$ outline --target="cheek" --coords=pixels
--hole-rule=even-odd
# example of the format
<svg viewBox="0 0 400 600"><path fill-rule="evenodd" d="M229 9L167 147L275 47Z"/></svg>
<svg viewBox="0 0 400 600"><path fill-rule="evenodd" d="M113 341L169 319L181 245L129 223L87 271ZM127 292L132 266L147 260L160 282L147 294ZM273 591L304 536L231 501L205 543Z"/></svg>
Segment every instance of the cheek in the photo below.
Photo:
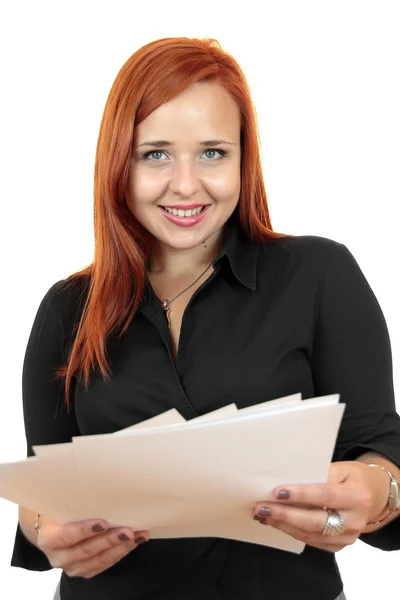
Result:
<svg viewBox="0 0 400 600"><path fill-rule="evenodd" d="M143 209L148 205L153 203L161 197L165 186L160 178L155 176L148 170L137 169L133 168L130 172L128 177L126 197L129 208L134 214Z"/></svg>
<svg viewBox="0 0 400 600"><path fill-rule="evenodd" d="M237 201L240 193L240 176L236 173L232 172L230 173L222 173L204 182L204 186L210 196L214 198L217 202L226 203L231 203Z"/></svg>
<svg viewBox="0 0 400 600"><path fill-rule="evenodd" d="M211 170L202 176L203 185L216 200L225 201L232 201L233 198L238 198L240 191L240 161L233 160L228 162L227 162L215 171Z"/></svg>

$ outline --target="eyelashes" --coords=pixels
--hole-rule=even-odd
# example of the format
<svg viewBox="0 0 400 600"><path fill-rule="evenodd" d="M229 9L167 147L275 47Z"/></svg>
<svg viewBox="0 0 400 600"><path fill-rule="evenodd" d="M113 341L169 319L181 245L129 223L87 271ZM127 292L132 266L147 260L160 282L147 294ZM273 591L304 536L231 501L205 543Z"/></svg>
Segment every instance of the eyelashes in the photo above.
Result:
<svg viewBox="0 0 400 600"><path fill-rule="evenodd" d="M161 153L165 153L165 151L161 150L156 150L152 151L149 151L142 155L141 160L143 160L156 163L157 162L162 162L161 160L157 160L151 159L151 155ZM207 152L215 152L219 153L221 158L208 160L208 162L216 162L220 160L228 155L228 152L224 150L220 149L212 148L210 148L205 150L203 154Z"/></svg>

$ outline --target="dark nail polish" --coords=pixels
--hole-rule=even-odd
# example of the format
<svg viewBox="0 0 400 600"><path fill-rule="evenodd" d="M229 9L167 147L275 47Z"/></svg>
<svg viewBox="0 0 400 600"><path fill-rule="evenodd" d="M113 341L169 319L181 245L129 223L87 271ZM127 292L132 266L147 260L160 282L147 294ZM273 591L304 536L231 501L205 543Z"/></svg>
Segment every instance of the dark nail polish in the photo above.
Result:
<svg viewBox="0 0 400 600"><path fill-rule="evenodd" d="M94 525L93 524L92 531L97 533L105 530L104 526L100 523L98 523Z"/></svg>
<svg viewBox="0 0 400 600"><path fill-rule="evenodd" d="M271 516L271 511L269 508L263 507L258 510L258 515L261 517L266 517Z"/></svg>
<svg viewBox="0 0 400 600"><path fill-rule="evenodd" d="M258 521L261 524L268 525L268 524L265 518L261 517L260 518L257 514L254 518L254 520Z"/></svg>
<svg viewBox="0 0 400 600"><path fill-rule="evenodd" d="M141 536L136 536L134 540L137 545L141 544L147 541L148 541L145 537Z"/></svg>
<svg viewBox="0 0 400 600"><path fill-rule="evenodd" d="M279 499L289 499L290 497L290 492L287 490L280 490L277 497Z"/></svg>
<svg viewBox="0 0 400 600"><path fill-rule="evenodd" d="M124 541L128 541L130 539L127 534L123 533L120 533L118 536L119 540Z"/></svg>

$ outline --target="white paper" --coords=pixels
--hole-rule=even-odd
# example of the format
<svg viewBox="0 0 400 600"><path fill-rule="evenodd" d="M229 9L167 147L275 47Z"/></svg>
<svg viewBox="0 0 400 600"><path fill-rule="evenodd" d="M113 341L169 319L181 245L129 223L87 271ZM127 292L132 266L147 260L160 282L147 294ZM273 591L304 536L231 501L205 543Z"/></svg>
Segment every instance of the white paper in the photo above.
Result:
<svg viewBox="0 0 400 600"><path fill-rule="evenodd" d="M253 405L243 408L238 411L240 415L247 414L253 414L261 411L274 410L279 407L292 405L296 403L301 401L302 395L300 393L280 398L279 399L269 400L261 404Z"/></svg>
<svg viewBox="0 0 400 600"><path fill-rule="evenodd" d="M88 506L93 510L101 510L95 516L105 518L115 525L129 525L136 529L148 529L153 537L192 537L202 530L202 536L220 536L267 544L299 552L305 545L283 534L273 541L268 533L250 518L251 507L258 501L272 499L271 492L275 486L285 483L300 483L323 482L326 478L344 405L339 405L337 396L324 399L310 400L270 411L208 423L158 430L139 431L131 436L121 438L119 443L112 439L74 438L77 464L87 475L85 482ZM100 467L97 458L103 443L107 449Z"/></svg>
<svg viewBox="0 0 400 600"><path fill-rule="evenodd" d="M70 456L51 458L41 460L35 457L30 457L22 461L0 464L0 496L23 506L47 515L61 522L66 522L70 520L79 520L87 517L88 509L84 501L84 496L74 458ZM7 488L11 488L13 493L9 493Z"/></svg>
<svg viewBox="0 0 400 600"><path fill-rule="evenodd" d="M186 423L185 419L175 408L155 416L145 421L136 424L115 432L109 435L121 435L128 434L132 431L140 429L147 429L152 427L156 427L173 425L181 423Z"/></svg>
<svg viewBox="0 0 400 600"><path fill-rule="evenodd" d="M113 525L127 525L136 530L148 529L151 538L218 537L240 540L271 546L298 553L303 550L304 544L273 528L263 528L251 518L251 509L257 501L274 499L271 494L276 486L284 484L322 482L326 479L344 407L336 395L302 401L298 394L238 410L233 404L184 423L178 412L170 411L151 420L151 427L141 424L110 434L73 437L72 443L49 446L35 446L37 456L14 463L0 464L0 496L64 522L92 518L105 518Z"/></svg>

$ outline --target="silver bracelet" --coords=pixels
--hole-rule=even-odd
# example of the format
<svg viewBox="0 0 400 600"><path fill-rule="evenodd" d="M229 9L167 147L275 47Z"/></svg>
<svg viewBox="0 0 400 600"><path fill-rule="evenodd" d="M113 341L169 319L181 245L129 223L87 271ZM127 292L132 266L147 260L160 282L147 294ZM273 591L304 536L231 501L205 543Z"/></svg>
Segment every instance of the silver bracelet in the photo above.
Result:
<svg viewBox="0 0 400 600"><path fill-rule="evenodd" d="M379 524L383 522L393 513L399 510L399 504L400 500L399 495L399 487L397 482L392 473L387 469L381 465L373 463L369 463L368 466L377 467L381 469L386 472L389 477L390 481L389 486L389 493L387 505L388 513L381 519L373 521L369 521L366 525L372 525Z"/></svg>
<svg viewBox="0 0 400 600"><path fill-rule="evenodd" d="M39 517L40 519L41 513L37 513L34 519L33 524L35 530L38 535L40 531Z"/></svg>

